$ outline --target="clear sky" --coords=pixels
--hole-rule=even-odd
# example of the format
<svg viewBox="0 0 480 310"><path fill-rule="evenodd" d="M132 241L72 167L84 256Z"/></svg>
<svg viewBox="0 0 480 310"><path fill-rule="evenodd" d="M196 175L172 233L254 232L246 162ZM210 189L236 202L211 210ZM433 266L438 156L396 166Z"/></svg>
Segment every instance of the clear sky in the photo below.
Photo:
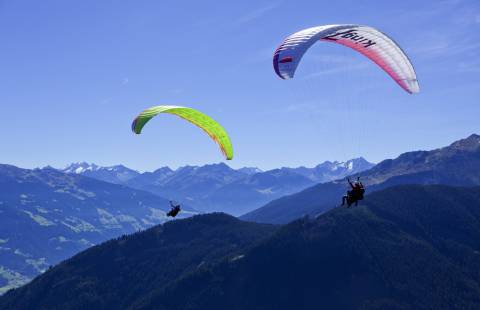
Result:
<svg viewBox="0 0 480 310"><path fill-rule="evenodd" d="M61 167L71 162L86 161L104 165L122 164L141 170L150 170L162 166L202 165L222 161L222 156L216 146L201 130L168 114L153 120L139 137L130 132L130 122L143 109L153 105L172 104L189 106L205 112L224 125L232 139L236 156L229 164L234 167L257 166L264 169L282 166L312 166L325 160L341 160L361 156L376 162L411 150L436 148L480 130L480 0L334 1L180 1L44 0L40 1L0 0L0 117L3 129L0 133L0 162L25 167L52 166ZM417 71L421 94L408 95L374 64L347 48L326 43L317 43L305 57L294 80L282 81L274 73L271 60L274 49L286 36L303 28L333 23L355 23L373 26L393 37L409 55Z"/></svg>

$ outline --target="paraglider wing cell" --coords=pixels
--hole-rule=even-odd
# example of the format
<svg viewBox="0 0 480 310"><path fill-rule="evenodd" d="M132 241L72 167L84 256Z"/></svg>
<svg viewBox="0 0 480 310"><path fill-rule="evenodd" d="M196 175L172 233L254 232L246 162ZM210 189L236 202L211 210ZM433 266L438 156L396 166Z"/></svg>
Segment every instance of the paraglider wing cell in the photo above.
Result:
<svg viewBox="0 0 480 310"><path fill-rule="evenodd" d="M172 114L182 118L204 130L219 146L222 152L229 161L233 158L233 148L229 136L221 125L208 116L194 109L186 107L176 106L156 106L145 110L139 115L135 119L132 123L132 131L137 134L140 134L146 123L155 116L162 113Z"/></svg>
<svg viewBox="0 0 480 310"><path fill-rule="evenodd" d="M306 51L315 43L321 40L340 44L351 48L364 55L374 62L380 67L408 93L419 93L419 86L413 66L407 56L403 51L391 38L379 31L371 27L358 25L324 25L303 30L293 34L286 38L274 53L273 63L274 69L278 76L283 79L293 78L297 67Z"/></svg>

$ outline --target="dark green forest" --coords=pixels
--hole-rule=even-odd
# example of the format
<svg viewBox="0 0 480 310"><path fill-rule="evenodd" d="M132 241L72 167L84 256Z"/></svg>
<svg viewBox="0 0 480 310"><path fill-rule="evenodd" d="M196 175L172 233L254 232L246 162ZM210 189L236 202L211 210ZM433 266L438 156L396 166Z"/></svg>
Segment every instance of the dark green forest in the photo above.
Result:
<svg viewBox="0 0 480 310"><path fill-rule="evenodd" d="M157 226L149 230L110 241L81 253L53 268L24 287L10 291L0 299L0 309L288 309L478 309L480 305L480 188L465 188L442 186L405 185L387 189L367 196L364 205L354 208L338 208L317 217L305 217L283 226L277 226L244 222L223 214L201 215Z"/></svg>

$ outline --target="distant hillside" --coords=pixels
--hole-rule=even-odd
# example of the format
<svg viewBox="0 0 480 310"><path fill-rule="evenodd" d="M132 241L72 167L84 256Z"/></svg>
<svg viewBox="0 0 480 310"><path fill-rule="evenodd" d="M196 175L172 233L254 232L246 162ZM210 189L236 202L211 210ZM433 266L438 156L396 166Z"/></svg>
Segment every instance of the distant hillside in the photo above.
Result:
<svg viewBox="0 0 480 310"><path fill-rule="evenodd" d="M282 168L265 171L255 168L249 168L233 169L224 163L199 166L186 166L173 170L168 167L163 167L151 172L140 173L120 165L109 167L100 167L94 164L79 163L71 165L62 171L69 173L77 173L101 180L151 192L157 195L184 202L203 212L222 211L234 215L240 215L259 207L272 200L288 194L292 194L317 183L329 181L371 168L374 165L361 157L344 162L332 162L328 161L311 168L302 167L294 168Z"/></svg>
<svg viewBox="0 0 480 310"><path fill-rule="evenodd" d="M260 224L242 222L223 215L203 215L153 228L145 232L111 241L84 252L50 270L27 285L0 297L0 309L24 309L35 305L35 309L187 309L232 310L249 309L282 310L325 309L480 309L480 188L458 188L443 186L404 185L369 194L366 205L352 209L338 208L316 218L302 218L278 229Z"/></svg>
<svg viewBox="0 0 480 310"><path fill-rule="evenodd" d="M170 209L168 201L150 193L129 188L125 186L104 182L76 174L66 174L52 168L30 170L0 164L0 294L9 288L23 284L49 267L88 247L111 238L141 230L166 221L165 212ZM184 206L187 212L181 213L180 218L189 215L188 207Z"/></svg>
<svg viewBox="0 0 480 310"><path fill-rule="evenodd" d="M446 147L430 151L420 151L405 153L394 159L384 160L371 169L361 173L362 182L366 185L369 193L395 185L406 184L440 184L460 186L469 186L480 185L480 135L471 135L470 137L458 141ZM340 204L341 196L346 192L348 185L343 179L313 186L298 193L275 200L241 217L246 220L270 223L287 223L306 214L315 215L326 211Z"/></svg>

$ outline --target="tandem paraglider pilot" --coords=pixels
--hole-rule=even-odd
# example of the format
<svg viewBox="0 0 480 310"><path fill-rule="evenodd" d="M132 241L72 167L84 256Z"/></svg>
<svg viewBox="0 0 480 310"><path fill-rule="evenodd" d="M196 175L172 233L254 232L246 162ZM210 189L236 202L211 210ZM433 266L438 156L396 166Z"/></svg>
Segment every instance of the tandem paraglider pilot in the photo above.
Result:
<svg viewBox="0 0 480 310"><path fill-rule="evenodd" d="M351 181L348 177L347 180L352 190L348 190L346 196L345 194L342 198L342 206L344 206L346 202L347 206L347 207L351 207L351 205L355 203L355 206L357 206L359 200L363 200L365 191L365 189L362 183L361 182L359 176L356 181L353 183Z"/></svg>

